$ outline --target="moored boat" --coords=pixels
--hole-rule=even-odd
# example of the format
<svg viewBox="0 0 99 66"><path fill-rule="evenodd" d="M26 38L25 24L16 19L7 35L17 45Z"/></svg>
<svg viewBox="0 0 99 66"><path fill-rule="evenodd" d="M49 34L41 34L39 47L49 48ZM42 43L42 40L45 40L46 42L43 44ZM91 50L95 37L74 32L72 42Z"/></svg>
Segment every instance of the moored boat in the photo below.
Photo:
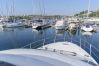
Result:
<svg viewBox="0 0 99 66"><path fill-rule="evenodd" d="M64 20L57 20L55 26L56 29L66 29L66 25Z"/></svg>
<svg viewBox="0 0 99 66"><path fill-rule="evenodd" d="M32 24L32 28L35 29L43 29L51 26L49 20L44 19L40 19L38 20L33 20Z"/></svg>
<svg viewBox="0 0 99 66"><path fill-rule="evenodd" d="M85 31L86 32L90 32L94 31L94 29L92 25L88 24L85 24L81 26L81 30Z"/></svg>
<svg viewBox="0 0 99 66"><path fill-rule="evenodd" d="M6 28L10 28L19 27L23 27L24 26L22 22L13 22L9 23L10 22L4 24L5 29Z"/></svg>

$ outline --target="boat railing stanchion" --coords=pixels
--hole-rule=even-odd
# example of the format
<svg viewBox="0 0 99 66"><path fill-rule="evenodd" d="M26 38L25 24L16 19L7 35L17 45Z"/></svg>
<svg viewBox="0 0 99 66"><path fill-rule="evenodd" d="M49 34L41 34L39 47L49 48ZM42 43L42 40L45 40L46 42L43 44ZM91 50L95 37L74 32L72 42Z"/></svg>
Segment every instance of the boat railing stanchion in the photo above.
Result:
<svg viewBox="0 0 99 66"><path fill-rule="evenodd" d="M64 33L64 43L65 41L66 33L65 35Z"/></svg>
<svg viewBox="0 0 99 66"><path fill-rule="evenodd" d="M90 47L89 50L90 52L89 53L91 57L92 55L92 45L90 43ZM90 60L87 61L90 62Z"/></svg>
<svg viewBox="0 0 99 66"><path fill-rule="evenodd" d="M55 34L54 43L56 42L56 36Z"/></svg>
<svg viewBox="0 0 99 66"><path fill-rule="evenodd" d="M33 44L30 44L30 50L32 48L31 45Z"/></svg>
<svg viewBox="0 0 99 66"><path fill-rule="evenodd" d="M92 45L90 43L90 57L92 54L91 55L92 52Z"/></svg>
<svg viewBox="0 0 99 66"><path fill-rule="evenodd" d="M82 41L80 37L80 48L82 44L81 45Z"/></svg>
<svg viewBox="0 0 99 66"><path fill-rule="evenodd" d="M72 41L72 35L71 37L71 43Z"/></svg>
<svg viewBox="0 0 99 66"><path fill-rule="evenodd" d="M45 40L45 39L43 39L43 46L44 48Z"/></svg>
<svg viewBox="0 0 99 66"><path fill-rule="evenodd" d="M86 45L85 41L84 40L84 50Z"/></svg>

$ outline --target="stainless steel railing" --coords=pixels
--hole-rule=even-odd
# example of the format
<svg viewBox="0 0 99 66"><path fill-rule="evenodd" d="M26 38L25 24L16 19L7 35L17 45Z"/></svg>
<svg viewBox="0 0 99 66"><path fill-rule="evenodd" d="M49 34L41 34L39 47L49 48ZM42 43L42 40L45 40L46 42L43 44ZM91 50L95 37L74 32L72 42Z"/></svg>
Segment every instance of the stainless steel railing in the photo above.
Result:
<svg viewBox="0 0 99 66"><path fill-rule="evenodd" d="M86 50L84 51L87 51L90 55L91 56L99 63L99 49L95 47L95 46L91 44L87 41L83 39L81 39L78 41L70 38L70 41L76 44L82 48ZM46 42L47 39L49 41L53 38L52 43L57 42L60 40L67 41L66 40L66 39L65 38L57 39L56 37L52 38L54 37L50 38L48 38L39 40L32 43L26 45L21 48L32 48L30 49L35 48L37 48L45 45L49 43ZM64 54L63 51L64 50L55 50L61 52L63 54ZM33 46L36 42L37 44L34 46ZM40 42L39 44L37 43ZM72 52L71 54L73 54ZM66 52L67 52L67 51L66 50ZM65 39L65 40L64 40L64 39Z"/></svg>

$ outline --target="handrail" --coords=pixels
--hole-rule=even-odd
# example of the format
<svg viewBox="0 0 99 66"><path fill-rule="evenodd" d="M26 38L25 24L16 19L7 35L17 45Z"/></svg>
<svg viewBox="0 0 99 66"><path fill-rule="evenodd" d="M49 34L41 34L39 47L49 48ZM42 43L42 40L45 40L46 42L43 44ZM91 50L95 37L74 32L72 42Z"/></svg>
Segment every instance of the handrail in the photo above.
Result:
<svg viewBox="0 0 99 66"><path fill-rule="evenodd" d="M94 55L97 60L96 61L98 60L99 61L99 57L94 53L94 51L92 51L93 46L96 49L96 51L98 51L99 52L99 50L96 49L96 47L89 43L88 41L85 41L87 43L87 45L89 45L89 48L87 46L85 46L81 43L81 49L83 45L86 49L89 50L89 54L90 54L90 56ZM77 40L76 42L78 42ZM84 41L84 40L83 40ZM82 42L82 41L81 41ZM83 49L84 49L84 48ZM99 63L99 62L98 63Z"/></svg>
<svg viewBox="0 0 99 66"><path fill-rule="evenodd" d="M48 39L52 39L50 38L45 38L47 39L43 39L33 42L22 47L20 48L26 48L26 47L31 45L40 41L43 41L45 43L44 41Z"/></svg>
<svg viewBox="0 0 99 66"><path fill-rule="evenodd" d="M96 56L99 61L99 56L98 58L94 52L92 52L95 56L95 58Z"/></svg>
<svg viewBox="0 0 99 66"><path fill-rule="evenodd" d="M43 40L43 39L36 41L26 45L21 48L24 48L30 45Z"/></svg>
<svg viewBox="0 0 99 66"><path fill-rule="evenodd" d="M87 49L89 51L88 53L90 54L91 57L93 54L97 60L96 61L98 60L99 61L99 57L92 50L94 48L96 51L99 52L99 50L94 46L91 44L89 42L83 39L80 39L80 41L74 40L73 39L68 39L75 43L76 42L77 44L79 44L80 47L84 49L83 47L85 47L85 49ZM22 47L22 48L26 48L26 47L32 48L32 46L35 43L39 42L39 41L44 41L42 43L35 45L34 47L42 46L41 45L44 46L46 42L46 40L51 39L51 37L49 38L49 37L44 39L41 39L41 40L36 41ZM56 35L55 38L53 37L53 42L57 42ZM87 47L87 46L84 46L84 44L82 44L84 42L86 45L90 45ZM58 39L58 42L59 40L63 40L64 41L64 39L62 38L61 39ZM83 46L83 47L82 47ZM99 62L98 63L99 63Z"/></svg>

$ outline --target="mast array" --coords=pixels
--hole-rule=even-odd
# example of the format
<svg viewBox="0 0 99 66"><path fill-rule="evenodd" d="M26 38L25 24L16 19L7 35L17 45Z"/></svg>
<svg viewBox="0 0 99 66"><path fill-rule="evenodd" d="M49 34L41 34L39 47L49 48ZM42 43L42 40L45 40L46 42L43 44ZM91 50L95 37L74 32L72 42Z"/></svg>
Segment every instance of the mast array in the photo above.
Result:
<svg viewBox="0 0 99 66"><path fill-rule="evenodd" d="M90 11L91 0L88 0L88 10L87 17L89 17Z"/></svg>

